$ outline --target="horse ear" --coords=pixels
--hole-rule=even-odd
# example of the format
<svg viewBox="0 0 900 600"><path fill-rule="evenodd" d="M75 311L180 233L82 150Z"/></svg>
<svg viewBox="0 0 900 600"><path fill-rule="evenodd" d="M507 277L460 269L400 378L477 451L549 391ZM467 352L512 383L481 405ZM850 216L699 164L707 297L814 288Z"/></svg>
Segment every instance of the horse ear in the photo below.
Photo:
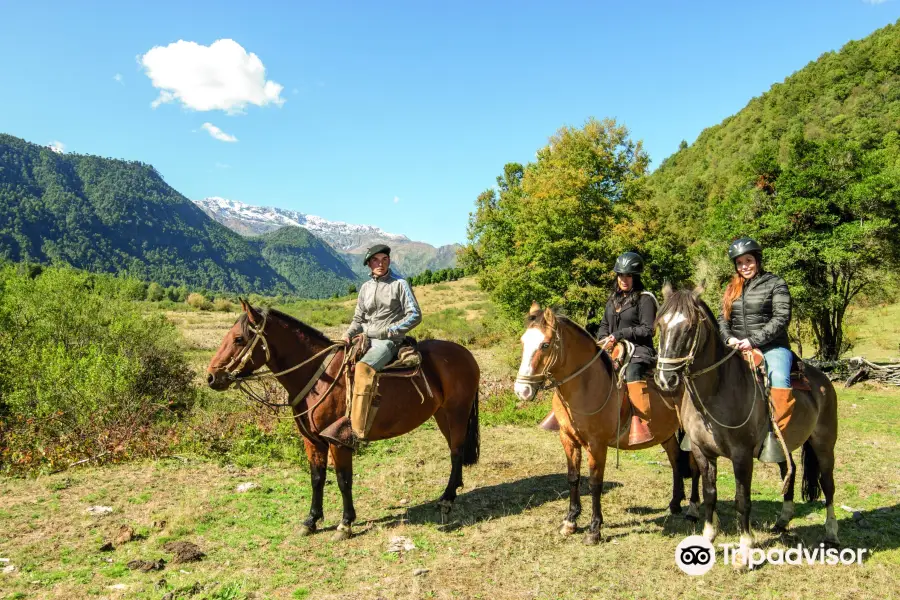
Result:
<svg viewBox="0 0 900 600"><path fill-rule="evenodd" d="M529 315L533 315L539 313L542 309L540 305L537 301L533 301L529 311Z"/></svg>
<svg viewBox="0 0 900 600"><path fill-rule="evenodd" d="M673 290L672 286L670 282L666 281L662 289L662 293L664 301L667 301L672 294Z"/></svg>
<svg viewBox="0 0 900 600"><path fill-rule="evenodd" d="M258 325L262 321L262 316L260 312L254 308L247 302L242 299L242 307L244 311L247 315L250 322L254 325Z"/></svg>
<svg viewBox="0 0 900 600"><path fill-rule="evenodd" d="M556 321L555 316L552 310L549 307L544 309L543 317L545 322L548 326L553 327Z"/></svg>

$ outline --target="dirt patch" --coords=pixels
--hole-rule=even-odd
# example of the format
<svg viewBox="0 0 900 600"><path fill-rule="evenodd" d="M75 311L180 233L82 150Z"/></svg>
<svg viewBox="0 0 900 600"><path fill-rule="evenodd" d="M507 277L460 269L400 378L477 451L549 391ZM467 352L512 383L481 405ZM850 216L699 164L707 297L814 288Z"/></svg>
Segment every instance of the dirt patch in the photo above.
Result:
<svg viewBox="0 0 900 600"><path fill-rule="evenodd" d="M155 561L137 559L128 562L126 566L131 570L138 570L142 572L159 571L165 568L166 561L163 559L159 559Z"/></svg>
<svg viewBox="0 0 900 600"><path fill-rule="evenodd" d="M195 543L184 541L170 542L164 545L164 550L175 555L172 562L174 564L200 561L205 555Z"/></svg>

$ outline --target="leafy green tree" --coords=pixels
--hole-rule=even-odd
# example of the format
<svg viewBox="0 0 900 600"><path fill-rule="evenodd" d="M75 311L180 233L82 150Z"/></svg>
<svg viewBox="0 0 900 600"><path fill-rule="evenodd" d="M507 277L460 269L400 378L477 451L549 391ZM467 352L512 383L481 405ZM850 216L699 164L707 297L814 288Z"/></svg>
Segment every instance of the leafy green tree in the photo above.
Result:
<svg viewBox="0 0 900 600"><path fill-rule="evenodd" d="M848 306L860 292L877 283L880 271L900 266L900 135L893 131L885 137L880 147L867 150L859 143L837 139L817 142L799 135L790 141L786 164L778 164L771 148L763 148L751 162L755 171L748 186L737 189L717 207L708 226L712 239L727 239L740 233L755 236L764 247L764 266L785 278L791 290L797 318L808 319L817 342L819 357L830 360L836 359L848 348L843 336L843 322Z"/></svg>
<svg viewBox="0 0 900 600"><path fill-rule="evenodd" d="M469 220L469 246L463 266L479 268L480 283L510 315L521 315L533 301L564 306L573 312L586 312L589 307L601 305L608 294L610 270L617 253L626 242L617 236L616 225L628 217L634 207L636 183L646 173L649 160L640 143L630 139L627 128L611 120L590 119L582 128L564 127L552 136L549 144L537 152L537 161L520 170L508 165L503 178L498 179L499 194L489 191L480 196L475 214Z"/></svg>

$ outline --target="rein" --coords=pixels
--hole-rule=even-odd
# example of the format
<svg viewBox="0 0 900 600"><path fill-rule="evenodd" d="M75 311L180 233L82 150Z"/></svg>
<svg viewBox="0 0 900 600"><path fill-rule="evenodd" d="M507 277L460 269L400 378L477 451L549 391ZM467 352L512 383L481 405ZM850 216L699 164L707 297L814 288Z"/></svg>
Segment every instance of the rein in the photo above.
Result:
<svg viewBox="0 0 900 600"><path fill-rule="evenodd" d="M695 386L694 379L702 375L717 369L738 352L739 348L735 347L721 359L709 366L697 371L691 372L690 368L695 359L699 341L701 324L708 321L706 315L702 315L701 322L697 325L690 349L687 355L683 357L670 358L658 357L658 370L677 373L682 370L686 388L691 397L700 405L704 415L721 427L728 429L738 429L743 427L750 421L757 398L758 385L754 385L754 397L747 416L740 425L726 425L714 417L707 408Z"/></svg>
<svg viewBox="0 0 900 600"><path fill-rule="evenodd" d="M560 331L554 324L552 336L552 343L548 359L542 373L535 375L518 375L515 382L524 384L537 386L536 392L544 390L556 389L579 376L591 366L605 351L600 347L589 361L564 378L557 380L550 372L562 355L562 345ZM613 388L617 387L612 380L606 399L598 409L589 413L581 413L573 409L566 404L566 409L581 416L592 416L603 410L611 397ZM616 379L614 370L611 375L611 380ZM559 392L560 399L564 400L563 395Z"/></svg>
<svg viewBox="0 0 900 600"><path fill-rule="evenodd" d="M269 346L264 334L268 315L264 315L262 323L259 327L248 325L254 336L250 343L223 368L230 379L235 383L237 388L249 398L270 408L296 407L309 393L315 385L319 382L339 351L346 348L344 341L334 341L331 345L307 359L285 370L274 372L270 369L243 376L237 374L246 366L257 344L261 343L266 355L267 364L271 358ZM287 403L273 403L261 397L248 386L249 382L277 378L299 369L326 355L327 355L303 389ZM323 393L315 404L292 416L311 439L317 438L303 425L301 417L312 413L328 396L336 384L349 361L349 352L345 352L341 366L327 390ZM236 362L237 366L232 367Z"/></svg>

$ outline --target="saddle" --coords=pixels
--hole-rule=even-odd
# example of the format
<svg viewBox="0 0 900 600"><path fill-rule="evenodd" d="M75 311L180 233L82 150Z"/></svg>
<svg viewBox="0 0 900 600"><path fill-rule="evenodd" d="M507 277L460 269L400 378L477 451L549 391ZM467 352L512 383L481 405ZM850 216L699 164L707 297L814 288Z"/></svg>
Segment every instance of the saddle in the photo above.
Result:
<svg viewBox="0 0 900 600"><path fill-rule="evenodd" d="M384 367L375 376L374 385L377 391L381 378L387 377L408 378L416 389L424 403L424 396L421 390L413 378L421 377L428 395L434 397L422 370L422 357L418 347L417 339L406 335L397 352L396 358ZM348 366L346 370L348 401L348 408L350 404L349 397L354 378L355 365L368 351L371 347L371 342L368 336L361 334L352 340L347 362Z"/></svg>
<svg viewBox="0 0 900 600"><path fill-rule="evenodd" d="M792 352L791 380L792 390L811 391L810 383L806 375L804 367L805 364L799 356ZM761 384L767 388L767 375L765 367L764 355L757 347L750 351L742 353L745 359L760 379Z"/></svg>

